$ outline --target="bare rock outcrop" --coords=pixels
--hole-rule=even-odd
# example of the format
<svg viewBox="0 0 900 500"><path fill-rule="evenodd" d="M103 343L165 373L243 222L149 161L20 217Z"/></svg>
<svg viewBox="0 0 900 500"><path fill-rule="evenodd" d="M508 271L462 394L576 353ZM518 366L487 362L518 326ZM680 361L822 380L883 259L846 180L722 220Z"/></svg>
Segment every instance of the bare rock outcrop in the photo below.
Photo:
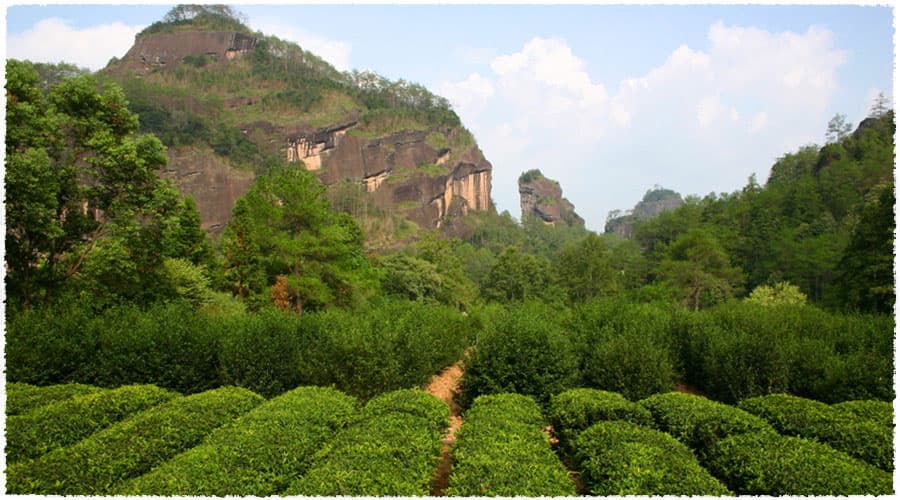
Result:
<svg viewBox="0 0 900 500"><path fill-rule="evenodd" d="M532 170L522 174L519 179L520 203L523 221L529 218L536 218L550 225L561 225L573 227L584 227L584 221L575 211L574 205L568 200L562 196L562 190L558 182L547 178L538 170Z"/></svg>
<svg viewBox="0 0 900 500"><path fill-rule="evenodd" d="M633 236L635 222L655 217L664 212L676 209L684 204L681 195L674 191L656 186L652 189L647 191L642 200L637 203L633 209L625 212L614 211L609 214L605 228L605 233L613 233L627 239Z"/></svg>
<svg viewBox="0 0 900 500"><path fill-rule="evenodd" d="M180 64L192 61L203 64L212 66L221 65L254 49L257 41L256 37L241 33L231 32L184 31L169 33L159 33L140 37L122 59L120 70L147 72L157 69L174 69Z"/></svg>

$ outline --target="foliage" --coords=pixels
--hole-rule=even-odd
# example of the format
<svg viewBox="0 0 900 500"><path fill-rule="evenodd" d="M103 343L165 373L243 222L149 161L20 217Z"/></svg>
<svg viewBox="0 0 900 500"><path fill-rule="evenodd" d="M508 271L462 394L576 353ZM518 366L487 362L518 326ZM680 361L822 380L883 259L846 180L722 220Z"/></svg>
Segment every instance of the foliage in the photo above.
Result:
<svg viewBox="0 0 900 500"><path fill-rule="evenodd" d="M657 394L640 401L639 404L651 412L656 428L674 437L692 449L701 461L705 461L710 449L719 441L730 436L752 432L775 432L767 422L738 408L714 401L695 395L672 392L664 394Z"/></svg>
<svg viewBox="0 0 900 500"><path fill-rule="evenodd" d="M548 404L550 396L577 385L579 378L577 356L569 337L555 320L555 311L543 305L533 302L514 306L498 311L478 337L473 352L467 361L466 373L461 383L464 407L468 407L479 395L506 392L513 392L533 396L540 404Z"/></svg>
<svg viewBox="0 0 900 500"><path fill-rule="evenodd" d="M894 428L894 412L892 402L873 400L856 400L854 401L846 401L841 403L833 404L831 408L844 412L850 413L860 418L874 422L889 428Z"/></svg>
<svg viewBox="0 0 900 500"><path fill-rule="evenodd" d="M509 247L497 256L485 279L481 294L487 300L492 300L503 303L520 302L531 300L548 300L558 295L551 285L551 276L549 263L545 260L528 253L521 253L516 247Z"/></svg>
<svg viewBox="0 0 900 500"><path fill-rule="evenodd" d="M594 233L590 233L577 243L566 246L558 254L555 269L559 284L566 290L571 301L580 302L596 297L613 295L621 288L617 278L618 273L613 268L612 264L611 253L604 241Z"/></svg>
<svg viewBox="0 0 900 500"><path fill-rule="evenodd" d="M316 454L308 472L292 483L286 491L287 495L322 496L351 495L356 496L426 496L429 492L429 484L440 453L442 431L448 423L449 408L434 397L419 399L420 411L410 411L410 404L400 411L389 411L389 405L380 402L382 397L392 399L396 396L389 393L372 400L361 412L367 417L342 431ZM439 430L432 415L438 406L443 407L443 427ZM373 411L368 409L371 404L378 409Z"/></svg>
<svg viewBox="0 0 900 500"><path fill-rule="evenodd" d="M890 474L825 445L802 438L782 436L771 432L737 434L721 441L712 449L708 468L715 475L720 478L735 492L742 495L798 495L885 495L893 493L892 478Z"/></svg>
<svg viewBox="0 0 900 500"><path fill-rule="evenodd" d="M65 401L75 397L100 391L103 389L93 386L75 383L44 386L36 386L21 382L6 382L6 390L5 411L7 416L20 415L30 411L56 402Z"/></svg>
<svg viewBox="0 0 900 500"><path fill-rule="evenodd" d="M542 173L539 169L531 169L521 174L518 180L518 184L527 184L544 177Z"/></svg>
<svg viewBox="0 0 900 500"><path fill-rule="evenodd" d="M739 404L739 408L762 418L767 421L782 434L813 439L889 472L893 470L893 429L857 416L835 409L824 403L785 394L772 394L743 400Z"/></svg>
<svg viewBox="0 0 900 500"><path fill-rule="evenodd" d="M740 269L731 265L727 254L712 234L699 230L692 230L680 236L668 247L668 257L660 263L659 272L662 278L674 288L681 291L685 304L694 310L721 302L733 296L742 279Z"/></svg>
<svg viewBox="0 0 900 500"><path fill-rule="evenodd" d="M640 399L654 393L671 391L677 377L677 346L673 337L674 317L669 311L650 305L633 304L620 299L598 299L575 308L567 323L580 359L581 385L619 393L632 400Z"/></svg>
<svg viewBox="0 0 900 500"><path fill-rule="evenodd" d="M772 286L766 285L761 285L755 288L750 294L746 300L763 305L798 304L804 304L808 301L806 295L796 286L786 282L779 282Z"/></svg>
<svg viewBox="0 0 900 500"><path fill-rule="evenodd" d="M696 459L687 447L667 434L625 421L599 421L580 434L575 443L576 454L575 459L582 480L592 495L705 495L718 496L729 495L729 491L697 463Z"/></svg>
<svg viewBox="0 0 900 500"><path fill-rule="evenodd" d="M294 477L301 476L308 469L312 456L338 432L357 418L357 403L355 399L331 388L300 387L256 407L233 422L214 431L202 444L179 455L148 473L122 484L116 491L117 495L136 495L269 496L283 492Z"/></svg>
<svg viewBox="0 0 900 500"><path fill-rule="evenodd" d="M6 420L6 435L7 441L6 452L7 462L11 463L39 457L53 450L73 444L95 432L141 411L157 405L178 396L178 394L150 385L127 386L85 394L36 408L24 414L11 416Z"/></svg>
<svg viewBox="0 0 900 500"><path fill-rule="evenodd" d="M190 4L180 4L170 9L161 21L155 22L137 34L136 38L155 33L164 33L187 30L208 31L234 31L246 33L251 32L245 25L246 20L244 15L236 11L232 7L219 4L206 4L202 5Z"/></svg>
<svg viewBox="0 0 900 500"><path fill-rule="evenodd" d="M237 201L223 240L223 245L228 265L226 272L236 295L243 297L263 297L278 275L286 276L291 302L297 311L321 309L327 305L352 305L362 298L374 284L370 266L362 251L362 236L358 226L350 217L332 212L320 181L311 173L302 169L279 169L258 178L248 193Z"/></svg>
<svg viewBox="0 0 900 500"><path fill-rule="evenodd" d="M442 432L448 427L448 417L446 405L434 396L420 389L401 389L383 393L370 400L361 411L361 418L367 419L393 413L404 413L420 418L430 425L431 429L438 432Z"/></svg>
<svg viewBox="0 0 900 500"><path fill-rule="evenodd" d="M466 413L466 420L459 430L452 446L453 465L446 494L453 496L575 496L575 488L558 457L553 453L547 436L541 432L540 408L532 398L516 394L480 395Z"/></svg>
<svg viewBox="0 0 900 500"><path fill-rule="evenodd" d="M713 308L691 318L681 327L682 353L687 381L714 399L732 403L750 397L771 393L786 392L827 402L835 402L856 399L879 399L889 401L893 399L893 319L888 317L829 313L810 306L777 306L767 307L742 301Z"/></svg>
<svg viewBox="0 0 900 500"><path fill-rule="evenodd" d="M179 397L140 413L131 418L113 425L71 446L53 451L35 460L11 465L7 470L7 490L13 494L30 494L87 495L110 494L118 483L142 474L179 453L198 444L211 431L245 413L263 401L261 397L245 389L235 388L222 388L190 396Z"/></svg>
<svg viewBox="0 0 900 500"><path fill-rule="evenodd" d="M556 435L569 454L575 451L571 447L580 433L597 422L611 420L624 420L643 426L650 426L653 420L649 411L636 403L630 401L618 393L587 388L571 389L551 397L551 401L547 415Z"/></svg>
<svg viewBox="0 0 900 500"><path fill-rule="evenodd" d="M437 303L448 303L453 300L452 290L445 286L444 277L436 265L428 261L398 252L381 259L380 264L385 273L382 282L382 289L386 294L410 300Z"/></svg>
<svg viewBox="0 0 900 500"><path fill-rule="evenodd" d="M163 145L153 136L136 136L137 118L129 111L122 90L112 84L98 92L96 80L89 76L70 78L53 87L45 97L38 88L38 74L30 63L8 60L6 71L7 76L6 209L6 233L7 293L13 302L28 307L37 301L49 303L61 286L78 273L97 242L116 227L139 227L139 217L150 215L147 209L161 181L154 173L166 162Z"/></svg>

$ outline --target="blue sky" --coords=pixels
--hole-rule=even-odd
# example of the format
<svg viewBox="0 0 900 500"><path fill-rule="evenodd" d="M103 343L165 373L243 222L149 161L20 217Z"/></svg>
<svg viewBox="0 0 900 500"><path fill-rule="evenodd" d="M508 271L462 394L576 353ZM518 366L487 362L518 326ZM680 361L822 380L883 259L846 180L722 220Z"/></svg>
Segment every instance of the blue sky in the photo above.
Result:
<svg viewBox="0 0 900 500"><path fill-rule="evenodd" d="M854 124L863 119L877 91L893 97L893 9L884 6L676 5L235 5L254 29L295 41L342 69L370 69L388 77L416 81L450 100L494 167L493 197L499 208L519 217L516 179L521 172L535 167L561 182L563 190L592 230L602 230L608 211L631 208L651 186L660 185L688 195L739 190L753 173L763 184L775 159L808 143L822 143L828 119L843 112ZM18 5L7 8L7 56L54 62L63 60L96 69L127 51L136 32L166 14L170 5Z"/></svg>

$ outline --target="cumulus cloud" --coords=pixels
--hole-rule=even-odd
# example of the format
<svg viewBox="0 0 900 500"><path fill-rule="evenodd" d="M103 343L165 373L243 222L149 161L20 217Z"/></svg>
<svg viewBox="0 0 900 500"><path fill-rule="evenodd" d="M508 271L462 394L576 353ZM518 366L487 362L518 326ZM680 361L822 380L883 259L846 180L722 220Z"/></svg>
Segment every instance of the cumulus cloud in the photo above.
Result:
<svg viewBox="0 0 900 500"><path fill-rule="evenodd" d="M472 73L465 80L453 83L451 82L441 84L438 88L438 93L451 101L458 112L468 117L473 118L480 114L489 99L494 96L495 92L494 84L487 78L477 73Z"/></svg>
<svg viewBox="0 0 900 500"><path fill-rule="evenodd" d="M281 39L297 43L302 48L322 58L340 71L347 71L351 69L350 57L353 45L349 42L330 39L297 27L291 24L271 19L255 19L250 23L264 33L276 36Z"/></svg>
<svg viewBox="0 0 900 500"><path fill-rule="evenodd" d="M96 71L104 67L112 57L122 57L133 44L135 35L144 27L140 26L128 26L119 22L80 29L73 27L70 21L58 18L47 18L38 22L30 29L18 34L7 35L7 55L12 58L51 63L67 62Z"/></svg>

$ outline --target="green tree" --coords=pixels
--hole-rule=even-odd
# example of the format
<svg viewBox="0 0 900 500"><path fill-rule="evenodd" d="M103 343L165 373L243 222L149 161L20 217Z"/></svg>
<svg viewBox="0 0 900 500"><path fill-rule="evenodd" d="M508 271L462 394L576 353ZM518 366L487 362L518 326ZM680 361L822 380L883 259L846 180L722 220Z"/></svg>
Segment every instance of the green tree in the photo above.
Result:
<svg viewBox="0 0 900 500"><path fill-rule="evenodd" d="M555 268L557 280L560 286L566 290L571 300L576 301L584 301L595 297L611 295L621 288L617 276L622 273L617 273L612 264L612 253L602 238L594 233L590 233L577 243L566 246L558 254Z"/></svg>
<svg viewBox="0 0 900 500"><path fill-rule="evenodd" d="M303 169L279 168L257 179L247 194L237 202L224 237L223 245L228 261L226 272L237 296L263 298L269 295L267 287L274 286L277 276L285 276L288 292L296 310L317 309L330 304L351 305L375 286L375 274L363 252L361 230L349 216L333 212L325 195L325 188L313 174Z"/></svg>
<svg viewBox="0 0 900 500"><path fill-rule="evenodd" d="M520 252L516 247L509 247L499 255L488 273L482 292L485 299L504 303L517 302L552 297L549 264L546 260L530 254Z"/></svg>
<svg viewBox="0 0 900 500"><path fill-rule="evenodd" d="M761 285L755 288L745 300L763 305L804 304L808 301L806 295L802 293L798 287L787 282L779 282L771 286L767 285Z"/></svg>
<svg viewBox="0 0 900 500"><path fill-rule="evenodd" d="M826 133L826 143L837 143L849 135L852 129L852 125L847 120L846 114L837 114L829 121Z"/></svg>
<svg viewBox="0 0 900 500"><path fill-rule="evenodd" d="M79 271L96 244L119 226L136 224L142 220L160 182L155 173L166 161L164 146L153 136L135 134L138 119L129 111L121 89L111 84L99 91L97 81L88 75L70 78L53 87L46 96L39 90L39 74L29 62L7 60L6 216L6 238L7 290L11 298L27 307L37 301L50 302L56 291Z"/></svg>
<svg viewBox="0 0 900 500"><path fill-rule="evenodd" d="M680 291L685 304L694 310L720 302L732 296L742 281L742 274L740 268L731 265L729 257L716 238L706 230L694 229L682 235L669 246L667 258L660 263L658 273L664 282Z"/></svg>

